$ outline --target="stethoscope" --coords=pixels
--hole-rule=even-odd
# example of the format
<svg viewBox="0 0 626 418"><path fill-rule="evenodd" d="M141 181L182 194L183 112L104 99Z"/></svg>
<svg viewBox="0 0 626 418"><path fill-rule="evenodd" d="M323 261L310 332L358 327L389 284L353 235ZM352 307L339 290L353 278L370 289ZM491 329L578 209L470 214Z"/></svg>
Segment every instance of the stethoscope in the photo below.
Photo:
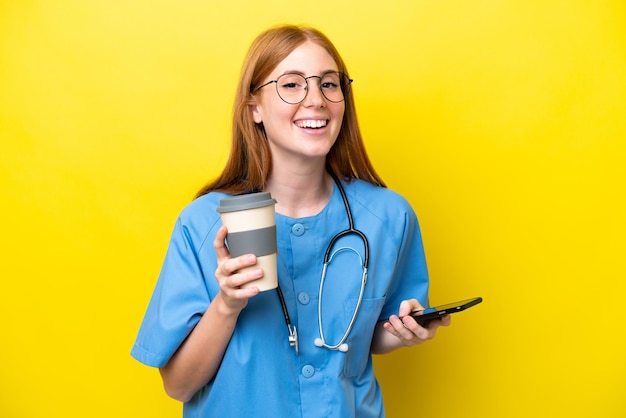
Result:
<svg viewBox="0 0 626 418"><path fill-rule="evenodd" d="M338 350L345 353L349 348L346 341L353 327L360 308L367 279L367 274L369 259L369 247L367 239L363 232L355 228L351 209L345 192L341 183L334 173L330 173L340 192L345 208L349 224L349 228L338 233L331 239L325 253L319 287L318 302L318 319L319 337L314 340L314 345L318 347L324 347L331 350ZM337 343L331 344L325 339L322 320L322 298L327 268L333 257L339 252L344 250L353 251L361 258L361 263L363 270L358 299L350 321L343 335ZM296 327L291 322L282 292L278 286L277 291L280 301L284 317L289 333L289 345L293 347L298 355L298 336ZM362 240L364 247L364 258L353 248L345 247L340 248L333 252L332 251L337 241L341 238L348 235L357 235Z"/></svg>

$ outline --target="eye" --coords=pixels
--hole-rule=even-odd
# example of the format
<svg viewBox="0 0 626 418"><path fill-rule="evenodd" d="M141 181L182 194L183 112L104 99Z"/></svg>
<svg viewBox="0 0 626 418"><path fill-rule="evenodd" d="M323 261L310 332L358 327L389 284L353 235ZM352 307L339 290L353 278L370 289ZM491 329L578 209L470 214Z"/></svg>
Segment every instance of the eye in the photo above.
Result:
<svg viewBox="0 0 626 418"><path fill-rule="evenodd" d="M341 86L339 74L337 73L328 73L323 76L320 82L320 85L322 89L327 90L331 90L339 88Z"/></svg>
<svg viewBox="0 0 626 418"><path fill-rule="evenodd" d="M303 89L307 81L301 76L293 74L287 74L289 75L284 75L280 78L279 82L280 84L280 88L284 90L298 90Z"/></svg>

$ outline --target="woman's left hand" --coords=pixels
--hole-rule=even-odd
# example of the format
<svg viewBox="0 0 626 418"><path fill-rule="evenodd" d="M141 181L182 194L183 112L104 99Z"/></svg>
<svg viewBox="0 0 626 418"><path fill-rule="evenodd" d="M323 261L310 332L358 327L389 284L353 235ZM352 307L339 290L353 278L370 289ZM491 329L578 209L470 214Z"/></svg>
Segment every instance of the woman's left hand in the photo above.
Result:
<svg viewBox="0 0 626 418"><path fill-rule="evenodd" d="M446 315L438 319L434 319L429 321L426 326L420 326L410 314L411 312L425 309L416 299L404 300L400 305L398 315L392 315L383 325L385 330L399 339L403 345L410 346L422 343L435 337L437 329L441 326L448 326L451 322L450 315Z"/></svg>

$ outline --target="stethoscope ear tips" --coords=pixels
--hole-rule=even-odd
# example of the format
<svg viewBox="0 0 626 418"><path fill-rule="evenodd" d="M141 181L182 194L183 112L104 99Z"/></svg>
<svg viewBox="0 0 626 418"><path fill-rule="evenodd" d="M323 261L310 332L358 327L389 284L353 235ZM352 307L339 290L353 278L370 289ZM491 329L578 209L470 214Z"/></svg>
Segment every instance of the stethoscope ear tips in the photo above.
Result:
<svg viewBox="0 0 626 418"><path fill-rule="evenodd" d="M326 346L328 348L333 349L337 349L342 352L345 353L349 350L349 348L348 344L344 343L340 344L338 348L328 346L324 344L323 340L320 338L315 338L314 343L314 345L318 347L322 347Z"/></svg>

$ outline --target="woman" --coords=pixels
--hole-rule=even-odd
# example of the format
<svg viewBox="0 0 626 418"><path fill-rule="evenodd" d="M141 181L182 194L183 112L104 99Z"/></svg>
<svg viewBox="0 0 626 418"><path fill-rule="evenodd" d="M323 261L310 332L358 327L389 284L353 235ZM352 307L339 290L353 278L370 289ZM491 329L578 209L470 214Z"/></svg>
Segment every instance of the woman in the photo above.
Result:
<svg viewBox="0 0 626 418"><path fill-rule="evenodd" d="M371 353L384 353L433 338L438 327L449 323L448 317L430 322L424 329L408 314L427 304L428 279L420 232L415 214L405 199L386 188L368 159L360 133L347 68L332 43L321 32L307 27L282 26L265 31L254 41L245 60L235 103L231 154L222 175L202 189L195 200L179 215L158 282L131 355L143 363L159 368L167 394L184 402L185 417L354 417L384 417L382 393L373 373ZM227 232L216 212L220 199L236 194L263 190L276 199L279 291L261 291L253 286L241 287L263 276L262 269L239 270L257 264L254 255L231 258L225 243ZM365 235L351 233L341 237L329 250L330 264L322 273L327 247L332 238L351 224Z"/></svg>

